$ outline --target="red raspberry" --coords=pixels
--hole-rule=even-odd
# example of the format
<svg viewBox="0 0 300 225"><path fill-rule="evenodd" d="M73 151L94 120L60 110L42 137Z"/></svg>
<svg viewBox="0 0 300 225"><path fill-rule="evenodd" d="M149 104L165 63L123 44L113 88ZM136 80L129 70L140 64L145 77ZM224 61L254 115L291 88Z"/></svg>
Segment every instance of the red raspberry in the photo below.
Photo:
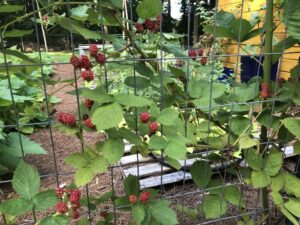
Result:
<svg viewBox="0 0 300 225"><path fill-rule="evenodd" d="M144 28L142 24L138 23L135 24L136 32L139 33L143 33L144 32Z"/></svg>
<svg viewBox="0 0 300 225"><path fill-rule="evenodd" d="M58 114L58 121L65 125L75 126L76 124L76 119L74 115L62 112Z"/></svg>
<svg viewBox="0 0 300 225"><path fill-rule="evenodd" d="M151 116L150 115L148 112L144 112L140 114L140 119L142 123L147 123L149 120Z"/></svg>
<svg viewBox="0 0 300 225"><path fill-rule="evenodd" d="M140 200L142 203L146 203L149 199L151 195L150 192L142 192L140 196Z"/></svg>
<svg viewBox="0 0 300 225"><path fill-rule="evenodd" d="M64 202L60 202L56 204L55 208L57 212L63 214L67 212L68 210L67 204Z"/></svg>
<svg viewBox="0 0 300 225"><path fill-rule="evenodd" d="M89 118L85 120L84 123L87 127L91 129L95 129L96 128L94 124L93 124L91 119Z"/></svg>
<svg viewBox="0 0 300 225"><path fill-rule="evenodd" d="M79 209L81 205L80 206L80 201L77 202L72 205L72 207L74 210Z"/></svg>
<svg viewBox="0 0 300 225"><path fill-rule="evenodd" d="M97 62L102 65L106 63L106 58L105 54L104 54L100 52L100 53L97 54L96 59Z"/></svg>
<svg viewBox="0 0 300 225"><path fill-rule="evenodd" d="M42 18L43 21L48 22L49 17L46 15L45 14Z"/></svg>
<svg viewBox="0 0 300 225"><path fill-rule="evenodd" d="M91 57L95 57L96 56L98 52L98 48L96 44L91 44L89 47L89 52Z"/></svg>
<svg viewBox="0 0 300 225"><path fill-rule="evenodd" d="M81 73L81 75L83 79L84 80L89 81L87 82L94 80L94 75L92 71L90 70L83 70Z"/></svg>
<svg viewBox="0 0 300 225"><path fill-rule="evenodd" d="M156 27L155 21L154 23L151 19L146 19L145 21L145 25L146 29L150 30L151 31L155 31Z"/></svg>
<svg viewBox="0 0 300 225"><path fill-rule="evenodd" d="M77 56L73 55L72 57L71 55L70 62L75 68L79 68L80 66L79 58Z"/></svg>
<svg viewBox="0 0 300 225"><path fill-rule="evenodd" d="M156 132L158 129L158 123L155 121L149 124L149 128L152 133L156 133Z"/></svg>
<svg viewBox="0 0 300 225"><path fill-rule="evenodd" d="M69 201L74 204L75 203L79 202L81 197L81 193L80 190L76 189L77 190L71 190L70 192Z"/></svg>
<svg viewBox="0 0 300 225"><path fill-rule="evenodd" d="M198 56L203 56L203 49L199 48L201 49L198 49L198 53L197 51Z"/></svg>
<svg viewBox="0 0 300 225"><path fill-rule="evenodd" d="M79 65L80 67L85 69L88 70L91 68L91 63L88 57L84 55L82 55L81 57L80 55L79 61Z"/></svg>
<svg viewBox="0 0 300 225"><path fill-rule="evenodd" d="M56 193L57 198L58 197L62 197L65 192L65 190L66 189L60 187L56 188L56 192L55 190Z"/></svg>
<svg viewBox="0 0 300 225"><path fill-rule="evenodd" d="M136 203L138 199L136 195L130 195L129 198L130 203L132 204Z"/></svg>
<svg viewBox="0 0 300 225"><path fill-rule="evenodd" d="M162 20L162 16L161 15L157 15L159 16L156 16L156 23L159 24L160 24L161 20Z"/></svg>
<svg viewBox="0 0 300 225"><path fill-rule="evenodd" d="M263 90L268 89L268 84L264 82L261 84L261 89Z"/></svg>
<svg viewBox="0 0 300 225"><path fill-rule="evenodd" d="M262 98L266 98L270 97L270 94L268 90L266 89L265 89L261 91L261 96Z"/></svg>
<svg viewBox="0 0 300 225"><path fill-rule="evenodd" d="M94 103L95 102L89 99L86 99L84 105L85 103L85 107L90 110Z"/></svg>
<svg viewBox="0 0 300 225"><path fill-rule="evenodd" d="M191 59L195 60L197 56L197 53L195 49L191 49L188 51L188 55Z"/></svg>
<svg viewBox="0 0 300 225"><path fill-rule="evenodd" d="M206 65L207 61L207 57L202 57L200 63L201 61L201 65L204 65L202 66Z"/></svg>
<svg viewBox="0 0 300 225"><path fill-rule="evenodd" d="M80 216L80 214L78 210L73 210L72 215L73 220L74 219L78 219Z"/></svg>

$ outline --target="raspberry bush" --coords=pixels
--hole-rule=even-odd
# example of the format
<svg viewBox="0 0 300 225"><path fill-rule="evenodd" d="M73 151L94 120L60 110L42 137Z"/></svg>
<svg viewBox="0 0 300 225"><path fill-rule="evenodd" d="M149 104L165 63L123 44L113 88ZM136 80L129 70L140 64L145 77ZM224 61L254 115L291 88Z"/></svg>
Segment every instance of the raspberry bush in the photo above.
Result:
<svg viewBox="0 0 300 225"><path fill-rule="evenodd" d="M300 196L298 188L300 180L288 171L284 165L284 155L282 149L293 144L295 154L299 154L300 123L295 110L299 105L299 64L291 72L291 79L286 81L281 80L271 81L270 77L271 65L281 57L268 54L283 47L283 41L272 48L273 1L268 1L266 24L266 30L257 27L258 22L252 23L244 19L236 18L233 14L223 11L218 12L216 24L217 33L211 24L205 24L204 29L207 34L214 34L219 38L226 38L236 43L248 41L259 35L263 35L266 41L264 48L265 58L263 63L264 77L253 77L248 83L241 83L229 78L227 83L219 82L215 72L216 55L213 47L205 49L195 46L185 49L180 46L180 35L163 33L159 33L163 21L161 0L143 0L139 2L136 12L139 18L135 21L130 21L130 30L124 24L121 1L109 0L102 6L105 12L101 21L95 21L88 16L73 15L72 20L75 24L73 31L87 39L96 40L102 39L107 43L111 43L113 47L108 49L98 49L98 45L91 44L87 55L70 55L70 62L86 83L95 82L96 88L92 89L85 87L78 89L81 99L80 117L59 111L57 118L60 124L53 126L70 135L74 135L83 141L83 131L105 133L107 139L92 146L84 146L85 151L72 154L63 160L75 169L75 188L57 189L50 207L56 206L57 213L42 220L41 224L61 220L60 224L66 224L72 219L80 219L81 224L88 224L88 219L80 214L80 207L88 207L101 210L99 224L111 224L113 216L111 211L102 206L111 200L119 207L132 212L132 220L130 224L156 224L169 225L178 224L177 216L169 201L158 198L158 191L151 189L141 190L138 178L130 175L124 181L125 196L116 196L111 192L95 198L88 203L77 189L91 182L97 174L106 172L110 166L118 162L124 154L125 140L131 144L131 152L138 153L146 157L150 154L163 157L163 162L174 169L181 170L181 162L196 155L198 158L189 169L194 183L200 189L208 189L196 209L177 207L178 211L194 218L215 219L225 215L229 206L234 207L241 212L246 212L246 203L237 185L227 184L221 189L217 187L224 182L213 177L214 169L211 164L218 163L227 166L231 173L239 177L243 183L262 190L265 212L261 220L271 218L268 199L272 199L275 206L293 223L297 224ZM129 71L124 80L127 90L121 93L113 91L114 83L109 81L109 76L118 76L113 72L116 65L126 69L134 67L135 74ZM100 25L116 26L124 32L127 41L108 34L102 35L98 32L87 29L83 24ZM66 29L66 17L57 13L47 19L51 22ZM34 207L38 186L36 181L35 192L28 197L17 188L21 200L31 201L30 210ZM299 37L290 29L286 47L299 42ZM94 7L87 6L86 14L97 15L99 4ZM3 202L1 206L1 212L10 215L9 203ZM119 59L127 58L134 59L132 63L119 63ZM243 217L239 224L251 224L250 218ZM238 26L241 22L244 31L237 37ZM286 12L281 16L287 20L291 16ZM240 161L246 162L246 167L241 166Z"/></svg>

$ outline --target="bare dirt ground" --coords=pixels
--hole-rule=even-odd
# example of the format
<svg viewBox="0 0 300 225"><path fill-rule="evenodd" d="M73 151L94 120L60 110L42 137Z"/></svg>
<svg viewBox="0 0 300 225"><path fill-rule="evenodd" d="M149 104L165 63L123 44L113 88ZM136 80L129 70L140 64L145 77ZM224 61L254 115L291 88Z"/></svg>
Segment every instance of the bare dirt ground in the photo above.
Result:
<svg viewBox="0 0 300 225"><path fill-rule="evenodd" d="M76 137L68 136L55 129L46 128L38 130L31 135L31 139L41 144L48 153L45 155L32 156L27 158L27 161L37 167L40 174L44 176L42 180L42 189L54 188L59 184L70 184L73 180L74 174L74 170L63 161L65 157L73 153L82 151L82 146L80 142ZM200 204L203 198L203 193L198 193L199 189L191 182L186 182L184 186L180 183L174 184L161 188L161 196L165 197L171 200L172 206L181 205L193 208ZM82 192L85 196L87 188L90 196L99 196L104 193L111 190L113 184L116 196L124 194L122 185L123 179L121 168L113 168L113 180L110 172L100 174L86 187L82 188ZM77 113L78 111L76 96L66 93L74 90L74 87L69 86L56 92L56 96L62 99L62 102L56 106L57 111L62 112ZM237 224L237 219L234 217L240 213L236 208L230 206L228 215L226 215L227 219L213 222L205 223L203 218L195 222L190 220L186 217L179 214L178 219L180 224L185 225L208 224L221 225L225 225ZM258 192L244 186L243 191L246 201L247 211L253 211L261 207L261 197ZM74 77L73 68L71 65L61 65L55 67L53 79L70 79ZM91 145L97 141L104 140L104 135L100 133L85 133L84 138L84 144ZM117 225L126 225L130 218L129 213L117 211ZM100 206L96 211L92 212L93 224L96 219L100 217L100 211L108 206L111 211L113 208L112 202L107 205ZM48 87L48 93L59 89L65 84L59 84L52 87ZM4 190L8 197L13 195L10 186L8 185ZM22 219L21 223L33 221L32 214L27 217ZM87 215L87 209L81 209L81 215ZM38 218L45 216L45 214L37 214ZM83 84L79 82L78 84L79 88ZM255 218L260 213L251 216ZM234 182L230 176L229 179L233 182Z"/></svg>

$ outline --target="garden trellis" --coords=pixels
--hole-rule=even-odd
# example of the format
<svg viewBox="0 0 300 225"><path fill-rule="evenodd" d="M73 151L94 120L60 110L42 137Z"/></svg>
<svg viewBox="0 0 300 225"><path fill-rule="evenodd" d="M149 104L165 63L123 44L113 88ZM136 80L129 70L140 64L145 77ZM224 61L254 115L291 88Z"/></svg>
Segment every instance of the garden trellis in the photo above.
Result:
<svg viewBox="0 0 300 225"><path fill-rule="evenodd" d="M186 24L184 34L167 32L172 1L148 0L57 1L32 1L20 5L1 3L0 12L8 18L2 16L1 31L0 91L0 149L1 199L0 210L3 224L139 224L143 225L202 224L299 224L300 210L299 172L299 115L300 93L297 88L300 74L299 58L300 5L297 0L237 1L226 1L239 7L226 11L221 1L215 0L215 8L202 14L204 2L190 0L182 1L183 20ZM65 37L69 37L69 52L59 53L47 46L47 36L56 32ZM30 54L18 50L15 46L21 37L34 34L35 52ZM249 5L258 3L262 12L254 18L249 17ZM45 56L49 58L54 51L53 61L45 62ZM198 14L203 21L199 24L194 22ZM277 36L276 30L280 27L284 32ZM203 31L198 41L197 31ZM293 66L282 66L289 61ZM68 54L66 60L60 54Z"/></svg>

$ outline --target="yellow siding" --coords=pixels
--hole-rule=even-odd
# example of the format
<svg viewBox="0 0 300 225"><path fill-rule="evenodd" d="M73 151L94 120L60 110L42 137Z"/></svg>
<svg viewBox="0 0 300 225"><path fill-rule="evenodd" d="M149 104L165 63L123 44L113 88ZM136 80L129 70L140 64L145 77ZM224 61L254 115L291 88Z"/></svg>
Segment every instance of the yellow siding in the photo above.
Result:
<svg viewBox="0 0 300 225"><path fill-rule="evenodd" d="M285 51L283 55L282 59L280 63L280 77L287 79L290 75L290 70L298 63L298 59L300 56L300 45L295 45L295 46ZM259 3L265 3L265 1L259 0L244 0L243 12L242 13L244 19L250 20L252 15L255 13L264 16L265 10L262 9L263 5ZM240 17L241 13L242 0L219 0L218 9L226 11L233 13L238 17ZM277 27L274 32L275 37L278 41L282 40L285 36L285 28L284 24L279 21L277 14L275 11L274 16L275 16L274 20ZM237 69L237 63L239 63L239 57L235 56L229 56L224 59L224 63L226 67ZM249 40L242 44L242 47L247 44L254 46L260 47L262 41L260 37L256 37ZM238 47L235 43L228 46L226 53L229 54L238 54ZM236 73L239 74L240 70L238 66ZM262 27L263 25L261 22L258 26ZM240 48L240 53L242 52Z"/></svg>

